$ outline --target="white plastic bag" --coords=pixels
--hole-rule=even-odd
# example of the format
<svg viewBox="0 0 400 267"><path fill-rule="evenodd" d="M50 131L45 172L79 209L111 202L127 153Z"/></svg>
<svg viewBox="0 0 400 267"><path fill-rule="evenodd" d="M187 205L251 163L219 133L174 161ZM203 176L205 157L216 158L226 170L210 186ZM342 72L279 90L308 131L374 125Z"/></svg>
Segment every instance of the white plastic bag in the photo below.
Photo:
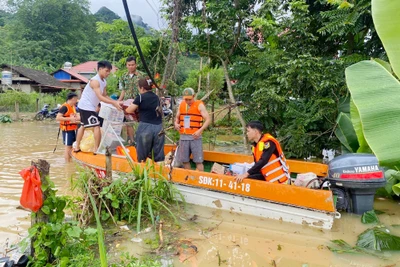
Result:
<svg viewBox="0 0 400 267"><path fill-rule="evenodd" d="M297 174L297 176L295 180L294 185L302 187L306 187L309 183L311 180L315 179L315 181L311 183L308 187L318 187L319 185L319 181L315 178L317 178L317 175L316 174L312 172L307 172L309 173L305 173Z"/></svg>
<svg viewBox="0 0 400 267"><path fill-rule="evenodd" d="M179 146L176 147L176 148L172 162L172 166L174 167L178 167L178 168L182 166L183 164L177 159L178 155Z"/></svg>

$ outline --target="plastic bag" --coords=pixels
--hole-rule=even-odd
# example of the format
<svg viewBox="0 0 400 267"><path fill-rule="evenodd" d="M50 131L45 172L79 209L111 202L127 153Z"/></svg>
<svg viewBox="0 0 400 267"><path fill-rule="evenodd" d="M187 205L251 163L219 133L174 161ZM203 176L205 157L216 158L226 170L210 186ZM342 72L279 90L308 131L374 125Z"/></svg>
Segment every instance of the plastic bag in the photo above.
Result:
<svg viewBox="0 0 400 267"><path fill-rule="evenodd" d="M172 162L172 166L174 167L178 167L178 168L184 165L183 164L183 163L178 160L179 146L180 145L178 145L175 150L174 155Z"/></svg>
<svg viewBox="0 0 400 267"><path fill-rule="evenodd" d="M32 210L33 212L37 212L41 208L43 204L43 197L41 187L41 182L39 172L36 167L32 166L24 169L19 172L22 177L25 181L24 182L23 188L20 200L20 204L25 208Z"/></svg>
<svg viewBox="0 0 400 267"><path fill-rule="evenodd" d="M86 152L95 152L94 150L95 146L95 142L93 130L89 129L85 129L84 134L81 141L80 146L81 151Z"/></svg>
<svg viewBox="0 0 400 267"><path fill-rule="evenodd" d="M319 186L319 182L316 180L317 176L315 173L309 172L307 173L305 173L297 174L297 176L295 180L294 185L302 187L310 187L311 184L311 187L317 187ZM310 184L308 183L313 180L315 180Z"/></svg>

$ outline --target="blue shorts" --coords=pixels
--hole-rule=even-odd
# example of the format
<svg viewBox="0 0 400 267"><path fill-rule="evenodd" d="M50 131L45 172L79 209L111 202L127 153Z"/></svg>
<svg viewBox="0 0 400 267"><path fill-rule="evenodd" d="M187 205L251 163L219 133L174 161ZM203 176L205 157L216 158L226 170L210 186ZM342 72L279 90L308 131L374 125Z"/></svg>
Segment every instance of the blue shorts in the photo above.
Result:
<svg viewBox="0 0 400 267"><path fill-rule="evenodd" d="M77 141L76 140L76 131L74 130L70 131L62 131L63 140L63 144L67 146L72 146L73 142Z"/></svg>

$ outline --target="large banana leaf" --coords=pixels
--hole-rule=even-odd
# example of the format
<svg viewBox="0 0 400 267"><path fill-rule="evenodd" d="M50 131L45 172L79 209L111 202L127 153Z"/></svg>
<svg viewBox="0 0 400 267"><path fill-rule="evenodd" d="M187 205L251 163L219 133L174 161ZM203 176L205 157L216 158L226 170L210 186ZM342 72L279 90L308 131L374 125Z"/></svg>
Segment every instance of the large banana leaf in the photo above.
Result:
<svg viewBox="0 0 400 267"><path fill-rule="evenodd" d="M380 165L392 168L400 167L400 149L398 149L400 142L400 83L381 65L374 61L363 61L346 68L346 79L348 87L351 93L353 102L360 116L361 128L368 144L379 161ZM353 112L351 115L353 121Z"/></svg>
<svg viewBox="0 0 400 267"><path fill-rule="evenodd" d="M390 63L378 58L373 58L373 60L380 64L389 72L393 74L393 70L392 69Z"/></svg>
<svg viewBox="0 0 400 267"><path fill-rule="evenodd" d="M358 144L359 146L356 152L361 153L371 153L371 150L365 138L362 126L362 124L360 116L358 109L354 103L353 99L351 99L350 104L350 114L351 120L353 124L354 130L356 134L358 140Z"/></svg>
<svg viewBox="0 0 400 267"><path fill-rule="evenodd" d="M372 0L371 4L372 6L372 14L375 28L382 42L386 52L389 58L390 63L396 75L400 78L400 36L399 32L400 18L399 12L400 8L400 0Z"/></svg>
<svg viewBox="0 0 400 267"><path fill-rule="evenodd" d="M341 143L348 151L352 153L356 153L359 147L357 136L350 118L347 114L341 112L338 117L337 121L337 125L335 130L335 134Z"/></svg>
<svg viewBox="0 0 400 267"><path fill-rule="evenodd" d="M363 248L373 250L383 251L392 250L400 250L400 237L389 234L388 229L375 227L371 229L368 229L359 235L357 242L357 246Z"/></svg>

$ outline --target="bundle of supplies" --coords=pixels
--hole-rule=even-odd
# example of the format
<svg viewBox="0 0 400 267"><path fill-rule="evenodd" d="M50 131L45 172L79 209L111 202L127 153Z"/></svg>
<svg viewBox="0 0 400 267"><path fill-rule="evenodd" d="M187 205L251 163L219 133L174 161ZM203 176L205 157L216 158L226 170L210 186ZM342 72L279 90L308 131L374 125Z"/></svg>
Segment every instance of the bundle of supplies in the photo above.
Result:
<svg viewBox="0 0 400 267"><path fill-rule="evenodd" d="M232 174L237 175L243 174L247 172L250 168L254 166L254 161L253 163L249 163L245 162L243 163L237 163L231 164L229 168Z"/></svg>
<svg viewBox="0 0 400 267"><path fill-rule="evenodd" d="M101 106L99 114L100 117L104 119L102 127L103 132L104 130L105 132L110 125L118 135L120 135L122 130L124 116L124 112L119 110L112 105L107 103L101 102Z"/></svg>
<svg viewBox="0 0 400 267"><path fill-rule="evenodd" d="M297 176L294 182L294 185L302 187L314 188L318 188L320 185L320 183L318 179L316 174L311 172L307 172L309 173L303 173L297 174Z"/></svg>
<svg viewBox="0 0 400 267"><path fill-rule="evenodd" d="M124 115L127 121L134 121L138 122L139 120L139 116L138 109L133 113L127 113L126 110L133 102L133 99L128 99L124 101L123 104Z"/></svg>
<svg viewBox="0 0 400 267"><path fill-rule="evenodd" d="M87 128L84 133L81 141L80 146L81 151L86 152L95 152L94 148L95 146L95 142L93 129L91 128ZM75 147L74 149L76 149ZM75 145L76 147L76 144Z"/></svg>

